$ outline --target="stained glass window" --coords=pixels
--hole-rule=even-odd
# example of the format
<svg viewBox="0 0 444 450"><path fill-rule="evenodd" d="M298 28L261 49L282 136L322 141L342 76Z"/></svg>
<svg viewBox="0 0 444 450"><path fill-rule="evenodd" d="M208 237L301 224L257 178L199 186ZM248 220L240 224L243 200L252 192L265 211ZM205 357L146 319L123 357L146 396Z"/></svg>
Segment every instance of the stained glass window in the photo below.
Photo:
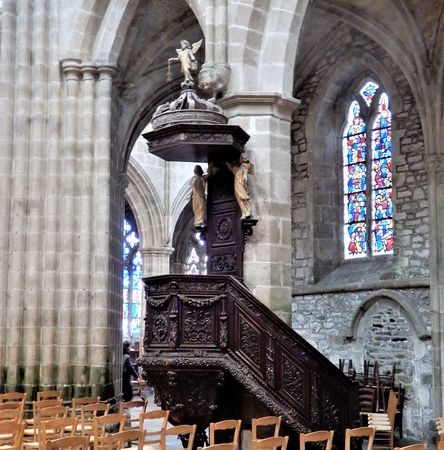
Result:
<svg viewBox="0 0 444 450"><path fill-rule="evenodd" d="M389 99L386 93L381 91L377 83L369 81L358 91L362 100L357 96L351 103L348 110L342 141L343 165L344 213L344 253L346 259L362 257L371 254L376 255L393 253L393 237L394 233L392 191L392 172L391 113L389 107ZM371 133L366 133L369 118L376 115L371 128ZM367 155L367 148L371 148L371 155Z"/></svg>
<svg viewBox="0 0 444 450"><path fill-rule="evenodd" d="M369 81L361 88L360 93L362 97L365 101L368 107L369 106L370 106L377 90L379 87L375 82Z"/></svg>
<svg viewBox="0 0 444 450"><path fill-rule="evenodd" d="M393 216L392 193L392 168L391 119L391 113L389 109L389 101L386 93L382 93L379 99L377 111L377 115L374 121L372 133L372 248L373 254L389 254L393 253Z"/></svg>
<svg viewBox="0 0 444 450"><path fill-rule="evenodd" d="M143 297L142 270L142 260L139 248L139 239L135 225L131 221L124 219L124 237L123 250L124 254L123 275L123 339L134 342L140 340L142 319L141 316L141 308Z"/></svg>
<svg viewBox="0 0 444 450"><path fill-rule="evenodd" d="M366 242L366 186L367 182L366 173L366 127L360 112L360 107L358 101L354 101L350 104L343 140L343 152L344 166L343 170L344 188L344 200L345 210L344 217L345 227L344 225L345 251L346 257L351 258L363 256L367 253Z"/></svg>
<svg viewBox="0 0 444 450"><path fill-rule="evenodd" d="M195 242L195 246L192 246L184 265L184 273L190 275L203 275L207 274L207 261L208 257L206 255L202 250L205 246L205 242L199 232L195 232L193 242Z"/></svg>

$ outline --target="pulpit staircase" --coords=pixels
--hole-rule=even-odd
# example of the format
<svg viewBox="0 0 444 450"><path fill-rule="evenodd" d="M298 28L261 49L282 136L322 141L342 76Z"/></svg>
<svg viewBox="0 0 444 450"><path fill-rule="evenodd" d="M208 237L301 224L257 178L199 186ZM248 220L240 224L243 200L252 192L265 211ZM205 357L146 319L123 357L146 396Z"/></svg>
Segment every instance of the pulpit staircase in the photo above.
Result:
<svg viewBox="0 0 444 450"><path fill-rule="evenodd" d="M293 438L292 449L297 447L297 433L323 429L335 430L336 442L341 445L345 428L353 426L357 418L358 399L357 386L321 354L259 301L238 278L227 275L190 276L184 275L165 275L145 279L147 312L142 363L147 378L154 385L157 404L170 410L173 423L196 423L202 436L209 422L228 418L245 418L246 412L238 408L243 392L270 414L281 416ZM249 416L256 414L250 403Z"/></svg>

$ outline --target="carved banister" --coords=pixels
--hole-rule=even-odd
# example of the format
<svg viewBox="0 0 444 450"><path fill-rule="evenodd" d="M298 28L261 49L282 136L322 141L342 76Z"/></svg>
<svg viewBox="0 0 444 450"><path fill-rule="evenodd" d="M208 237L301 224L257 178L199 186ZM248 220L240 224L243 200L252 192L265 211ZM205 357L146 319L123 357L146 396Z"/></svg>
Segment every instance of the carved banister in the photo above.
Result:
<svg viewBox="0 0 444 450"><path fill-rule="evenodd" d="M218 406L224 399L216 400L215 386L222 387L221 373L228 374L246 390L255 396L271 413L282 415L285 423L295 432L305 432L318 429L334 429L338 442L342 441L344 428L354 426L357 416L357 388L342 372L263 304L235 277L210 275L204 276L169 275L145 278L147 310L144 355L141 360L148 379L154 380L155 388L162 390L162 406L181 411L180 417L173 417L173 421L192 420L202 429L208 425L209 421L218 419ZM165 393L169 388L161 383L159 374L168 370L177 383L182 372L184 383L190 383L191 374L195 374L203 390L213 390L209 396L212 400L206 411L200 415L196 410L187 414L177 388L169 396ZM212 385L205 384L205 380L213 380Z"/></svg>

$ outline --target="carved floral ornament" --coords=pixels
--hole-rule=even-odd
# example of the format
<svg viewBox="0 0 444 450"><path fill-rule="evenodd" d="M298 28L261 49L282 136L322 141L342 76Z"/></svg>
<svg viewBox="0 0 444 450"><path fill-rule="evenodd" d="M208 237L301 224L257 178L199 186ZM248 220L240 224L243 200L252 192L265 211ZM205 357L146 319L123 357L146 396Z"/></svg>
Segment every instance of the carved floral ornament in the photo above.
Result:
<svg viewBox="0 0 444 450"><path fill-rule="evenodd" d="M193 299L181 294L172 293L162 298L157 299L147 296L146 299L148 305L154 308L160 308L166 306L172 298L177 298L183 303L187 305L195 308L199 308L208 307L212 305L222 299L226 298L226 294L217 295L207 299Z"/></svg>

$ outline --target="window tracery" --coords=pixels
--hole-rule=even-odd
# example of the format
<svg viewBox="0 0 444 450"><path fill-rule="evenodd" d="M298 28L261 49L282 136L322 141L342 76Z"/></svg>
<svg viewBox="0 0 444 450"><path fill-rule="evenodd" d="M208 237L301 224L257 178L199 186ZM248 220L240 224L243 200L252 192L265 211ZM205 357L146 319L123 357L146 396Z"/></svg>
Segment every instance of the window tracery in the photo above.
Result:
<svg viewBox="0 0 444 450"><path fill-rule="evenodd" d="M344 210L344 255L346 259L358 258L372 255L393 254L393 233L392 172L391 117L388 95L380 89L379 85L373 81L367 81L349 106L342 140L343 162ZM370 123L370 132L367 134L367 128ZM368 155L368 148L372 150Z"/></svg>

